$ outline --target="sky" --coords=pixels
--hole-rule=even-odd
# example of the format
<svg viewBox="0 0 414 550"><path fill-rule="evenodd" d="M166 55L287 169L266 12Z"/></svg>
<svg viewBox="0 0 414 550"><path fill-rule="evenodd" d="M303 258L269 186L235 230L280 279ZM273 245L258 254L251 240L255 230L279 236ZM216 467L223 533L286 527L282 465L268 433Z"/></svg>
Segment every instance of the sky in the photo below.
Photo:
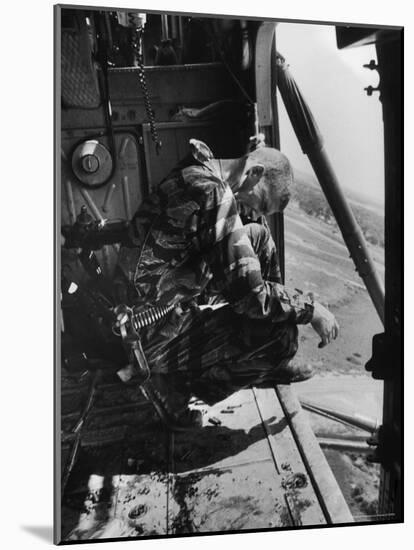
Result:
<svg viewBox="0 0 414 550"><path fill-rule="evenodd" d="M342 50L337 50L335 28L329 25L320 25L289 23L279 23L276 33L277 49L285 58L290 70L311 110L323 136L326 150L340 182L344 189L356 191L380 203L384 203L383 142L382 111L378 92L369 97L364 90L367 85L378 86L379 78L377 71L363 68L363 64L376 58L375 47L370 45ZM279 95L278 101L280 120L281 149L288 157L295 168L313 174L312 167L300 148Z"/></svg>

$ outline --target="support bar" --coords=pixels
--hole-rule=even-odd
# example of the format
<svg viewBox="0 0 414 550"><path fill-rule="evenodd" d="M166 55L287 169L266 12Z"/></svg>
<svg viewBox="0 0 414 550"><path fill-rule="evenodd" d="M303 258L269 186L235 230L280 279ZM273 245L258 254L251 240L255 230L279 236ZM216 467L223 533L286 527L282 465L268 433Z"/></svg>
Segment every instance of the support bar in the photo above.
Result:
<svg viewBox="0 0 414 550"><path fill-rule="evenodd" d="M276 62L277 68L277 84L292 125L303 151L308 157L340 229L346 245L358 273L363 280L379 316L384 324L384 314L385 298L383 285L377 273L362 232L340 186L339 182L323 145L322 137L311 112L296 83L291 75L283 58L279 55Z"/></svg>

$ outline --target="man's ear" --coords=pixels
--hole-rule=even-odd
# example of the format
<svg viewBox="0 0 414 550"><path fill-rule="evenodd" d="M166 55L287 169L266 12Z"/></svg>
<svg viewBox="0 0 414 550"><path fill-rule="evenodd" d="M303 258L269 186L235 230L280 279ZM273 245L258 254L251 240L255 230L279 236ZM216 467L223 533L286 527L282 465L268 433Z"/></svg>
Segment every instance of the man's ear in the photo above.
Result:
<svg viewBox="0 0 414 550"><path fill-rule="evenodd" d="M209 147L203 142L193 138L189 140L190 148L191 153L195 160L201 163L205 163L214 158L213 154Z"/></svg>
<svg viewBox="0 0 414 550"><path fill-rule="evenodd" d="M260 164L257 164L250 167L245 174L245 177L241 185L240 190L247 191L251 191L255 186L261 179L263 175L265 170L264 166Z"/></svg>
<svg viewBox="0 0 414 550"><path fill-rule="evenodd" d="M256 179L256 183L261 179L264 173L265 167L261 164L257 164L251 167L250 167L246 173L251 179Z"/></svg>

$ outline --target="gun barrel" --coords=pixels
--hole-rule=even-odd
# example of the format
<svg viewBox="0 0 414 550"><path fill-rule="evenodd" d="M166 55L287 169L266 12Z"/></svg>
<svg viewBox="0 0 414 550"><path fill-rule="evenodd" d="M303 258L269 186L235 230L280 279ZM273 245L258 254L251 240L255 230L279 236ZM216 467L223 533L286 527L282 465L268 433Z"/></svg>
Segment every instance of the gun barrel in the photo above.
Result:
<svg viewBox="0 0 414 550"><path fill-rule="evenodd" d="M64 248L83 248L91 250L97 250L106 245L114 244L118 243L123 244L128 241L128 233L129 223L126 221L120 221L118 222L110 222L103 225L97 222L93 222L85 227L78 224L68 225L62 226L61 232L65 240Z"/></svg>

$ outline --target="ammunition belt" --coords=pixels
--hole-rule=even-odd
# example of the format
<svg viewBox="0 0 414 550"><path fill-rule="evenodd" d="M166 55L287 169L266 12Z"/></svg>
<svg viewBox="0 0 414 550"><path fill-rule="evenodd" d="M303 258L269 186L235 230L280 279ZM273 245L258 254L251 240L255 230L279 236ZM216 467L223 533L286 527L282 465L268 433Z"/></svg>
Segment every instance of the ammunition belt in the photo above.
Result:
<svg viewBox="0 0 414 550"><path fill-rule="evenodd" d="M140 312L138 313L134 313L133 320L136 330L138 330L151 325L158 321L164 317L174 309L175 309L176 305L171 305L167 306L156 306Z"/></svg>

